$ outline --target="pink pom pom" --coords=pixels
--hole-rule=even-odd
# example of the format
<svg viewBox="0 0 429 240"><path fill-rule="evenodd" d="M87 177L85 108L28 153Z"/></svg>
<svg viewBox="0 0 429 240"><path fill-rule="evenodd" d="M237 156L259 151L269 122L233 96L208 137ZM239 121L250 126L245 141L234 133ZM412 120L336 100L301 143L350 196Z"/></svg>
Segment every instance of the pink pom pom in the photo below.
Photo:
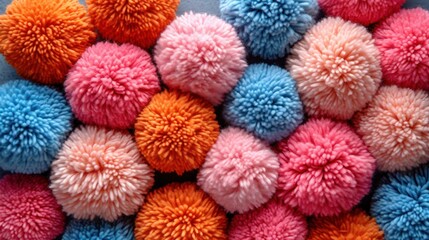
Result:
<svg viewBox="0 0 429 240"><path fill-rule="evenodd" d="M52 163L51 188L56 198L63 207L64 211L79 219L100 217L108 221L113 221L123 215L132 215L136 213L144 200L144 196L154 183L153 173L140 154L136 144L129 133L92 127L83 127L75 130L64 144L56 160Z"/></svg>
<svg viewBox="0 0 429 240"><path fill-rule="evenodd" d="M339 0L318 0L320 8L328 15L331 16L337 16L350 21L365 25L369 25L376 22L380 21L384 18L389 16L395 12L400 10L401 6L405 3L405 0Z"/></svg>
<svg viewBox="0 0 429 240"><path fill-rule="evenodd" d="M48 180L41 176L35 175L26 175L14 174L4 176L0 181L0 239L7 240L29 239L46 240L54 239L63 233L65 225L65 215L61 212L61 207L56 201L51 191L48 186Z"/></svg>
<svg viewBox="0 0 429 240"><path fill-rule="evenodd" d="M261 207L243 214L235 215L232 220L229 232L228 239L233 240L269 239L296 240L305 240L307 235L307 227L306 218L297 211L284 204L280 201L274 198Z"/></svg>
<svg viewBox="0 0 429 240"><path fill-rule="evenodd" d="M135 46L128 44L118 45L113 43L101 42L87 49L80 59L69 73L65 85L65 89L69 102L76 117L86 124L93 124L106 127L124 129L132 127L137 116L141 111L149 102L154 94L160 91L160 85L155 67L151 61L150 55L145 51Z"/></svg>
<svg viewBox="0 0 429 240"><path fill-rule="evenodd" d="M268 201L275 192L278 173L279 164L277 156L270 148L261 141L250 134L240 129L231 127L223 130L219 136L217 141L208 154L205 162L198 176L198 185L206 192L219 204L231 213L237 211L240 213L256 208Z"/></svg>
<svg viewBox="0 0 429 240"><path fill-rule="evenodd" d="M337 123L330 120L317 120L313 119L298 128L294 134L287 140L283 140L279 145L280 152L280 162L278 194L280 198L293 207L297 207L303 213L307 215L317 215L324 216L335 215L348 210L355 206L370 189L372 176L375 170L375 160L369 153L363 142L346 123Z"/></svg>
<svg viewBox="0 0 429 240"><path fill-rule="evenodd" d="M403 10L393 15L384 21L375 29L374 34L375 43L381 54L381 65L385 82L389 84L394 84L403 87L407 87L415 89L422 89L429 90L429 35L428 31L429 27L429 12L420 8Z"/></svg>
<svg viewBox="0 0 429 240"><path fill-rule="evenodd" d="M164 82L168 87L196 94L204 98L213 104L218 105L223 101L224 95L232 89L242 75L247 65L245 58L245 50L233 27L219 18L205 14L199 14L187 13L172 22L162 34L155 48L155 59L160 73Z"/></svg>

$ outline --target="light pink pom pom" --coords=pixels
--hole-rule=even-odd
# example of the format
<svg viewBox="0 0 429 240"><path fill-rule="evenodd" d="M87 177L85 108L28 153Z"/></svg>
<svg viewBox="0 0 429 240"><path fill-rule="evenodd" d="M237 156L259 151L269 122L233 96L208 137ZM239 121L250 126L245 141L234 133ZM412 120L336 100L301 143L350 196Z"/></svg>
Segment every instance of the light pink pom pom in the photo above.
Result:
<svg viewBox="0 0 429 240"><path fill-rule="evenodd" d="M261 141L250 134L240 129L230 127L222 131L216 143L209 152L205 162L198 176L198 183L201 188L210 195L219 204L230 212L237 212L242 213L260 206L269 200L275 191L278 174L279 163L276 155L270 148Z"/></svg>
<svg viewBox="0 0 429 240"><path fill-rule="evenodd" d="M288 140L284 140L279 144L280 154L280 162L278 195L286 203L293 207L297 207L303 214L326 216L335 215L353 208L370 189L372 176L375 170L375 160L369 153L363 142L346 123L337 123L330 120L312 120L300 126Z"/></svg>
<svg viewBox="0 0 429 240"><path fill-rule="evenodd" d="M173 21L162 34L157 43L155 50L155 60L163 81L168 87L196 94L204 98L213 104L218 105L223 101L224 95L232 89L242 75L247 65L245 58L245 50L233 27L219 18L205 14L199 14L187 13Z"/></svg>
<svg viewBox="0 0 429 240"><path fill-rule="evenodd" d="M63 210L79 219L85 218L92 219L98 216L108 221L112 221L123 215L131 215L135 214L144 201L144 196L154 183L153 172L145 162L130 134L128 133L88 126L76 129L64 144L62 149L58 155L58 159L52 163L51 188L59 203L63 206Z"/></svg>
<svg viewBox="0 0 429 240"><path fill-rule="evenodd" d="M155 67L151 61L150 55L145 51L135 46L128 44L124 44L120 46L113 43L101 42L87 49L69 73L65 85L65 89L69 102L76 117L86 124L93 124L106 127L124 129L132 127L137 116L141 111L149 102L154 94L160 91L160 84Z"/></svg>

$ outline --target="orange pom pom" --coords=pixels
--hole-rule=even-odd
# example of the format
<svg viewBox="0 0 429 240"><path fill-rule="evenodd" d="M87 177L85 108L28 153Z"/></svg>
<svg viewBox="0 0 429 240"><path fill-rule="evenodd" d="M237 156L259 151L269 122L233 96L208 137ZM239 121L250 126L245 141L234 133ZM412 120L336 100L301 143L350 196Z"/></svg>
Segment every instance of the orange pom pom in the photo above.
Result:
<svg viewBox="0 0 429 240"><path fill-rule="evenodd" d="M100 33L103 37L119 43L130 43L146 49L153 46L160 35L168 25L175 19L177 10L180 0L91 0L87 0L89 14Z"/></svg>
<svg viewBox="0 0 429 240"><path fill-rule="evenodd" d="M14 0L7 8L5 15L0 16L0 51L5 57L8 62L17 70L18 74L27 79L44 84L58 84L63 82L68 71L80 57L83 52L95 41L96 35L88 17L84 6L79 4L78 0Z"/></svg>
<svg viewBox="0 0 429 240"><path fill-rule="evenodd" d="M227 219L224 211L205 193L195 185L190 183L174 183L156 190L149 194L146 201L137 216L135 226L135 240L148 239L184 240L191 239L195 240L200 239L227 239L226 234Z"/></svg>
<svg viewBox="0 0 429 240"><path fill-rule="evenodd" d="M175 91L165 91L154 96L149 104L140 114L135 125L135 130L136 140L140 150L152 167L157 170L164 172L175 172L180 175L184 172L196 169L202 165L209 150L216 141L219 134L219 125L217 121L213 106L197 96L186 93L182 93Z"/></svg>

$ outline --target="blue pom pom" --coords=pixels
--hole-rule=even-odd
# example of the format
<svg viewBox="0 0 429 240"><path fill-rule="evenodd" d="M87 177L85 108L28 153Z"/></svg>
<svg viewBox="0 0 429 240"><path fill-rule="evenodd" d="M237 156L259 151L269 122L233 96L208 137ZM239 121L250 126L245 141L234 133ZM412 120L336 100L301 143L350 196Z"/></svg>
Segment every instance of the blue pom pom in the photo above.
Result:
<svg viewBox="0 0 429 240"><path fill-rule="evenodd" d="M372 200L371 213L384 232L386 240L393 239L403 240L422 239L429 239L429 166L424 166L407 172L401 172L391 173L382 180L381 184L376 190Z"/></svg>
<svg viewBox="0 0 429 240"><path fill-rule="evenodd" d="M314 23L319 9L317 0L221 0L220 5L221 17L226 21L235 27L244 44L252 55L268 59L273 59L283 57L289 52L291 46L302 38L305 33Z"/></svg>
<svg viewBox="0 0 429 240"><path fill-rule="evenodd" d="M107 239L124 240L133 240L134 236L133 232L134 228L133 222L131 218L121 218L113 222L109 222L102 220L97 219L95 220L80 220L72 219L67 226L64 234L62 238L64 240L103 240Z"/></svg>
<svg viewBox="0 0 429 240"><path fill-rule="evenodd" d="M296 83L287 71L279 67L265 64L256 64L249 66L235 88L226 97L223 114L226 121L231 125L245 129L259 138L269 142L274 142L286 137L296 129L303 120L303 107L296 88Z"/></svg>
<svg viewBox="0 0 429 240"><path fill-rule="evenodd" d="M66 137L72 128L72 112L64 96L55 90L48 87L39 85L23 80L13 80L0 85L0 168L13 172L31 174L41 173L48 170L50 166Z"/></svg>

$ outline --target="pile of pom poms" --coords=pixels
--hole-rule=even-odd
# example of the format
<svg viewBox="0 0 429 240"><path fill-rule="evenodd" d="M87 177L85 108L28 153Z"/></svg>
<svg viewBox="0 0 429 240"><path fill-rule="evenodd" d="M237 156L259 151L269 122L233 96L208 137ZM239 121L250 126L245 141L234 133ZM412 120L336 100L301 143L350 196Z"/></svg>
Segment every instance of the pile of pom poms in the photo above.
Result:
<svg viewBox="0 0 429 240"><path fill-rule="evenodd" d="M13 0L0 18L0 52L21 77L0 83L0 240L88 240L93 239L144 240L215 240L219 239L246 240L331 240L400 240L429 239L429 63L429 11L420 8L402 9L405 0L219 0L219 16L189 12L176 16L180 0L115 1L86 0L86 6L75 0Z"/></svg>

